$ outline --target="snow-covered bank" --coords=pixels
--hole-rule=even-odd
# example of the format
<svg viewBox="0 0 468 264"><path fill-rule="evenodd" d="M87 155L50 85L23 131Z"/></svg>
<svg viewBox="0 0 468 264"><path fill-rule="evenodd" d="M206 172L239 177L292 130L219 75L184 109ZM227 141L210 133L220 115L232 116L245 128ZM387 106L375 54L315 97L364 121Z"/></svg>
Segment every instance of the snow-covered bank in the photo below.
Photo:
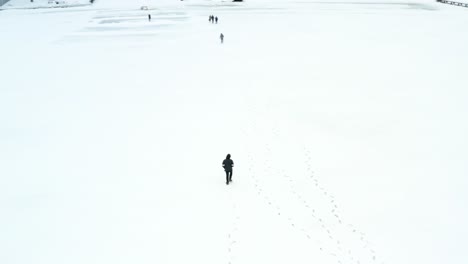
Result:
<svg viewBox="0 0 468 264"><path fill-rule="evenodd" d="M10 0L0 0L0 7L9 1Z"/></svg>
<svg viewBox="0 0 468 264"><path fill-rule="evenodd" d="M468 18L461 10L428 3L414 9L404 5L371 5L288 3L263 6L259 3L213 5L179 2L147 11L139 10L139 6L111 8L97 5L83 8L44 10L5 10L0 15L2 50L0 101L0 234L0 263L275 263L446 263L465 264L468 258L464 250L468 234L466 209L468 126L465 120L468 80L464 72L468 65L467 36L463 32ZM233 184L226 187L220 161L230 152L235 162ZM211 13L220 17L218 25L207 23ZM221 31L226 37L223 46L218 42Z"/></svg>
<svg viewBox="0 0 468 264"><path fill-rule="evenodd" d="M33 0L35 1L27 0L11 0L5 4L0 8L5 9L25 9L48 8L56 8L73 7L86 6L91 4L89 0Z"/></svg>

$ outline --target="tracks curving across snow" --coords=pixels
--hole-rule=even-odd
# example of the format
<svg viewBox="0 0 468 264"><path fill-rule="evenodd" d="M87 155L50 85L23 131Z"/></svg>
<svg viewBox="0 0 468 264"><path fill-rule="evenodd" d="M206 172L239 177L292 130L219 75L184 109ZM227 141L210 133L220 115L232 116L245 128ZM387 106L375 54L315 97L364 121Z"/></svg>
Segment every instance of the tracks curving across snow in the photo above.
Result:
<svg viewBox="0 0 468 264"><path fill-rule="evenodd" d="M248 167L247 171L251 186L257 200L264 204L284 225L289 227L291 232L299 234L308 241L306 247L310 249L310 254L320 254L326 263L336 263L340 264L349 263L361 264L368 263L384 263L377 255L376 251L367 238L366 234L347 221L340 210L336 198L332 193L320 180L313 168L313 159L310 150L303 146L301 155L306 158L302 163L307 175L295 175L296 171L282 165L276 165L275 154L281 151L273 149L274 142L280 141L281 133L278 126L272 125L273 129L267 125L269 135L262 133L267 142L262 142L254 151L250 145L247 154ZM243 131L250 138L255 138L253 134L265 130L265 124L258 124L253 120L249 126L250 132ZM262 156L262 162L258 163L258 156ZM231 236L231 231L229 239L235 242ZM253 112L251 116L259 115Z"/></svg>

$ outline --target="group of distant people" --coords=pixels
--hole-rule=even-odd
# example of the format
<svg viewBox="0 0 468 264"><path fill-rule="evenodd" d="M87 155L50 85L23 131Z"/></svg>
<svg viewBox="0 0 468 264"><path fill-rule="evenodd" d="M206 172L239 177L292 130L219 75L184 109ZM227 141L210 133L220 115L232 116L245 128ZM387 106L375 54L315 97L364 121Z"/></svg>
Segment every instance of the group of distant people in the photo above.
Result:
<svg viewBox="0 0 468 264"><path fill-rule="evenodd" d="M218 21L218 17L213 15L210 15L209 18L209 22L214 23L216 23L217 25ZM220 36L221 44L224 42L224 36L221 32Z"/></svg>
<svg viewBox="0 0 468 264"><path fill-rule="evenodd" d="M209 18L209 22L214 23L216 23L217 25L218 21L218 17L216 16L210 15Z"/></svg>
<svg viewBox="0 0 468 264"><path fill-rule="evenodd" d="M218 17L213 15L210 15L209 18L209 22L218 24ZM224 36L222 32L220 35L221 45L224 41ZM148 21L151 22L152 16L151 18L151 14L148 14Z"/></svg>

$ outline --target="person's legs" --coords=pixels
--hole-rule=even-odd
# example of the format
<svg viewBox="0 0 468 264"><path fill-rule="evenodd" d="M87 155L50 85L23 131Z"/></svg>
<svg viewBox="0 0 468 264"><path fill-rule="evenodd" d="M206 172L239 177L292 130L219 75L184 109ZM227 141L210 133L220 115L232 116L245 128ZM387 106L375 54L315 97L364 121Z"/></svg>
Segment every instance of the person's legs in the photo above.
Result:
<svg viewBox="0 0 468 264"><path fill-rule="evenodd" d="M226 184L229 184L229 172L228 171L224 171L226 172Z"/></svg>
<svg viewBox="0 0 468 264"><path fill-rule="evenodd" d="M233 174L232 169L229 174L229 182L233 181L232 180L232 172Z"/></svg>

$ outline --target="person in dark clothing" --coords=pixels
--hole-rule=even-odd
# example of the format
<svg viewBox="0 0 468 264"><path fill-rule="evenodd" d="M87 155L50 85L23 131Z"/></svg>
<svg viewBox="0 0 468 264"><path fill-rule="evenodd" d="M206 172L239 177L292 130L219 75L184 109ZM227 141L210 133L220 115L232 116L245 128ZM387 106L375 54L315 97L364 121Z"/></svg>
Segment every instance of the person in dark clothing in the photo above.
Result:
<svg viewBox="0 0 468 264"><path fill-rule="evenodd" d="M222 44L224 40L224 36L221 32L220 37L221 42Z"/></svg>
<svg viewBox="0 0 468 264"><path fill-rule="evenodd" d="M212 20L212 15L210 15L209 18L209 22L213 21Z"/></svg>
<svg viewBox="0 0 468 264"><path fill-rule="evenodd" d="M148 14L148 19L151 23L151 14Z"/></svg>
<svg viewBox="0 0 468 264"><path fill-rule="evenodd" d="M222 166L223 166L226 173L226 184L228 185L232 180L232 168L234 165L233 159L232 161L231 159L231 155L229 154L228 153L226 159L222 162Z"/></svg>
<svg viewBox="0 0 468 264"><path fill-rule="evenodd" d="M218 22L218 17L215 17L215 21L217 25Z"/></svg>

